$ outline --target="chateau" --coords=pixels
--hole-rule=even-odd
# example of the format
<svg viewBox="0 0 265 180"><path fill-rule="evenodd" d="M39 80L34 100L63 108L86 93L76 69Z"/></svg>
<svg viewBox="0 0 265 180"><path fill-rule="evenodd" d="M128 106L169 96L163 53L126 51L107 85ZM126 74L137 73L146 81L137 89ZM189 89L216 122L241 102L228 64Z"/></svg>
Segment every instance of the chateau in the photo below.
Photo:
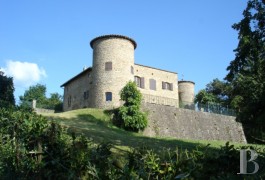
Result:
<svg viewBox="0 0 265 180"><path fill-rule="evenodd" d="M63 107L64 111L89 107L92 108L102 108L107 109L121 106L123 102L120 99L120 91L125 86L128 81L135 81L139 89L143 96L143 102L164 105L176 107L193 105L194 97L194 82L188 81L178 81L178 73L173 72L143 65L135 64L134 59L134 51L138 44L132 39L128 37L120 35L105 35L94 38L90 43L90 45L93 50L93 60L92 67L84 68L82 72L72 78L60 86L64 88L64 98Z"/></svg>

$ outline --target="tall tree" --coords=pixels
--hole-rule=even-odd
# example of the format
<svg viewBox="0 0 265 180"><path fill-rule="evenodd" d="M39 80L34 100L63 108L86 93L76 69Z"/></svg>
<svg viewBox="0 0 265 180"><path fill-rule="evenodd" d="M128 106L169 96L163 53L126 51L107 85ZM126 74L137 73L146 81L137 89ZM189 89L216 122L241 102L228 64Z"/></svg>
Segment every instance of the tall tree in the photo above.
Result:
<svg viewBox="0 0 265 180"><path fill-rule="evenodd" d="M15 104L14 91L15 89L13 83L13 79L12 77L8 77L4 75L4 72L0 71L0 107L5 107L14 106Z"/></svg>
<svg viewBox="0 0 265 180"><path fill-rule="evenodd" d="M46 86L44 85L38 84L34 86L30 86L28 90L25 91L24 95L19 97L20 99L20 105L23 106L28 106L28 103L32 101L33 100L37 100L37 104L40 105L45 105L47 104L46 91Z"/></svg>
<svg viewBox="0 0 265 180"><path fill-rule="evenodd" d="M52 109L54 109L56 111L62 111L63 100L61 99L63 99L61 95L58 93L51 93L50 96L51 97L47 99L47 108Z"/></svg>
<svg viewBox="0 0 265 180"><path fill-rule="evenodd" d="M238 47L234 50L235 54L235 58L230 64L227 68L228 73L225 79L232 84L233 89L232 92L232 104L238 107L239 111L239 119L243 122L247 123L256 124L256 127L264 127L265 121L265 0L249 0L246 8L243 13L243 18L240 22L233 25L233 28L238 31L238 38L239 40ZM263 133L261 129L260 134Z"/></svg>
<svg viewBox="0 0 265 180"><path fill-rule="evenodd" d="M231 86L229 82L218 80L220 79L214 79L213 81L207 84L205 89L199 91L198 93L195 97L195 102L198 103L198 108L207 112L211 112L230 115L235 115L235 110L234 112L235 107L231 103Z"/></svg>

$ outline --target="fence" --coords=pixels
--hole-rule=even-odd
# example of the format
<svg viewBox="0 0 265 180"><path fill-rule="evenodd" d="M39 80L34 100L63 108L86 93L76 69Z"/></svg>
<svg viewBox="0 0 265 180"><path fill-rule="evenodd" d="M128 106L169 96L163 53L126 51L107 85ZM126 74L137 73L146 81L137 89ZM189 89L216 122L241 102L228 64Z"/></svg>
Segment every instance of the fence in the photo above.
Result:
<svg viewBox="0 0 265 180"><path fill-rule="evenodd" d="M236 116L236 111L232 109L230 109L227 105L226 107L220 104L216 103L205 103L207 104L196 103L180 102L180 103L179 107L181 108L194 110L196 111L212 113L216 114L220 114L230 116Z"/></svg>

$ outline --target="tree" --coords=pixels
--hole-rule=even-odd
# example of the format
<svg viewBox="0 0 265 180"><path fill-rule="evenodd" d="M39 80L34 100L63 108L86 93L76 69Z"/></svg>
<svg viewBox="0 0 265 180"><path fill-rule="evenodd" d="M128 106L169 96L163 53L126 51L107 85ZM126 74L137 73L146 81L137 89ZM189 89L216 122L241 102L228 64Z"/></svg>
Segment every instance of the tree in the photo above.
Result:
<svg viewBox="0 0 265 180"><path fill-rule="evenodd" d="M5 76L3 72L1 70L0 73L0 107L6 107L15 106L14 90L15 90L13 83L13 79L14 78Z"/></svg>
<svg viewBox="0 0 265 180"><path fill-rule="evenodd" d="M30 86L28 90L25 91L24 95L19 97L20 101L20 105L23 107L24 106L28 106L29 102L31 102L35 99L36 100L38 105L41 106L45 106L47 104L46 91L46 86L44 85L38 84L34 86Z"/></svg>
<svg viewBox="0 0 265 180"><path fill-rule="evenodd" d="M147 127L147 115L144 113L140 111L140 107L141 101L142 96L135 83L130 81L126 84L126 85L121 91L120 96L122 101L123 100L124 101L124 105L119 108L117 114L115 118L117 122L115 123L127 130L132 131L136 131L142 130Z"/></svg>
<svg viewBox="0 0 265 180"><path fill-rule="evenodd" d="M240 22L233 25L233 28L238 31L238 36L239 42L237 48L234 50L235 54L235 59L231 61L229 66L227 67L228 73L225 79L232 85L232 92L231 103L239 108L239 115L238 119L245 123L250 123L256 127L264 128L260 130L260 134L264 133L265 115L265 46L265 0L249 0L246 8L243 13L243 18ZM265 138L265 135L262 136Z"/></svg>
<svg viewBox="0 0 265 180"><path fill-rule="evenodd" d="M63 101L62 100L62 96L58 93L51 93L50 96L51 97L47 99L47 104L48 108L53 109L56 111L62 111L62 107L63 109L62 105Z"/></svg>
<svg viewBox="0 0 265 180"><path fill-rule="evenodd" d="M53 109L56 111L62 111L62 97L60 94L56 93L51 93L49 98L46 97L46 86L44 85L38 84L34 86L30 86L28 90L25 91L24 95L19 97L20 99L20 105L23 107L28 107L32 100L36 100L37 102L37 107L42 108Z"/></svg>
<svg viewBox="0 0 265 180"><path fill-rule="evenodd" d="M230 98L231 88L230 84L224 81L222 81L216 78L211 82L206 85L206 88L200 91L199 92L196 96L195 98L195 102L199 103L204 104L211 102L213 103L217 103L223 106L227 106L230 105Z"/></svg>

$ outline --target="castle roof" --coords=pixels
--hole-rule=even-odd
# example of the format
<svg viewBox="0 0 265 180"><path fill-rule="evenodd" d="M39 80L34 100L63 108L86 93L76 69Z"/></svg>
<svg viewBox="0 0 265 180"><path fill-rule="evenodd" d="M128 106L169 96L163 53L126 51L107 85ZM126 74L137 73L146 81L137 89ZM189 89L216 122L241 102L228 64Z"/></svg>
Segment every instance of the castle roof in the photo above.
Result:
<svg viewBox="0 0 265 180"><path fill-rule="evenodd" d="M75 80L87 72L92 71L92 67L90 67L84 70L83 71L72 78L70 79L60 86L60 87L64 87L65 86L71 82Z"/></svg>
<svg viewBox="0 0 265 180"><path fill-rule="evenodd" d="M194 84L196 83L192 81L188 81L182 80L177 82L180 83L189 83Z"/></svg>
<svg viewBox="0 0 265 180"><path fill-rule="evenodd" d="M143 65L135 63L135 65L142 66L148 68L154 69L166 72L175 74L179 74L176 72L170 71L158 68L145 65Z"/></svg>
<svg viewBox="0 0 265 180"><path fill-rule="evenodd" d="M93 50L93 46L94 42L100 39L115 38L119 38L129 40L133 45L135 50L137 46L137 45L136 41L131 38L127 37L127 36L112 34L108 35L105 35L99 36L95 38L92 40L91 39L90 45Z"/></svg>

